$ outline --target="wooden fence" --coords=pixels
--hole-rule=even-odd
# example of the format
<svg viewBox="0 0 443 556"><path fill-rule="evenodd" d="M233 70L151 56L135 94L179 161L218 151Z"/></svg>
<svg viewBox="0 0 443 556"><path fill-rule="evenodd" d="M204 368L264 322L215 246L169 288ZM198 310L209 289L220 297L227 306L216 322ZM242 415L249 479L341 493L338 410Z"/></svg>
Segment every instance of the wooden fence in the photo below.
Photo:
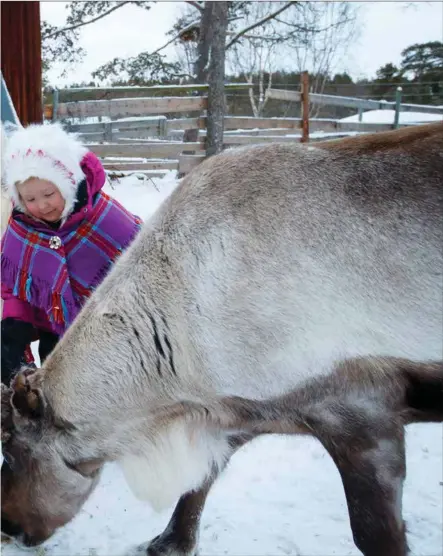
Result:
<svg viewBox="0 0 443 556"><path fill-rule="evenodd" d="M176 169L181 174L185 174L204 159L205 143L203 138L185 143L182 139L174 141L168 140L171 121L175 131L180 130L196 129L198 138L198 126L204 124L200 117L206 113L208 85L185 85L181 86L121 87L108 89L90 88L94 92L105 96L110 93L127 91L152 95L168 93L176 94L201 93L196 96L145 96L133 98L124 98L60 102L60 91L54 91L53 103L44 107L45 118L53 121L61 120L69 130L80 134L87 147L103 159L104 167L112 174L123 174L134 171L151 176L162 176L167 170ZM226 84L227 89L244 88L247 84ZM78 88L68 92L83 92L89 89ZM176 117L184 114L186 118ZM173 120L168 118L175 116Z"/></svg>
<svg viewBox="0 0 443 556"><path fill-rule="evenodd" d="M427 105L405 104L400 102L382 101L375 100L313 93L309 93L309 103L323 105L339 106L343 107L354 108L360 111L363 110L389 109L395 110L398 108L400 112L414 112L434 114L439 114L443 115L443 107L437 106ZM268 98L285 101L301 102L302 96L300 92L280 89L269 89L266 94Z"/></svg>
<svg viewBox="0 0 443 556"><path fill-rule="evenodd" d="M104 166L110 174L121 175L135 171L151 176L160 176L171 170L178 170L180 175L186 174L205 159L206 116L207 100L205 93L207 85L186 86L165 86L138 88L153 93L170 91L176 93L195 89L203 93L196 96L147 97L73 101L60 103L58 95L54 95L54 104L45 106L45 117L52 120L62 120L68 129L81 135L87 147L103 159ZM258 143L306 141L331 139L354 133L384 131L398 126L398 119L391 124L379 123L347 122L328 119L309 119L309 103L335 104L359 109L390 108L394 105L401 110L443 114L443 108L432 106L409 105L352 98L327 95L309 94L307 74L303 74L301 92L271 89L267 94L272 98L300 103L301 118L281 118L225 117L224 147ZM226 89L248 87L249 84L228 84ZM92 118L98 120L94 122L83 121Z"/></svg>
<svg viewBox="0 0 443 556"><path fill-rule="evenodd" d="M207 96L196 96L194 97L150 97L87 101L82 101L63 103L58 104L57 117L60 119L71 118L106 117L112 119L117 119L129 117L138 116L145 114L165 114L183 112L201 112L207 108Z"/></svg>

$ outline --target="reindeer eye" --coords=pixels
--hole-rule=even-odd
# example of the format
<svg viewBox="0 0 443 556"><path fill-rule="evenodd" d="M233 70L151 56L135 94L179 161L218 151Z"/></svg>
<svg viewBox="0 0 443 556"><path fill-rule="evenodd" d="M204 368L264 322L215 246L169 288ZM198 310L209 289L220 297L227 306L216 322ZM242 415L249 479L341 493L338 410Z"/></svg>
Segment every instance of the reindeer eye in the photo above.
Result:
<svg viewBox="0 0 443 556"><path fill-rule="evenodd" d="M8 453L4 453L3 455L3 459L2 464L4 463L6 466L12 469L12 468L14 464L14 458Z"/></svg>
<svg viewBox="0 0 443 556"><path fill-rule="evenodd" d="M104 461L99 458L92 458L94 459L80 461L74 464L64 459L63 460L65 464L70 470L74 471L84 477L84 478L93 479L98 476L102 467L103 467Z"/></svg>
<svg viewBox="0 0 443 556"><path fill-rule="evenodd" d="M78 472L74 464L63 458L63 463L65 464L67 468L75 472Z"/></svg>

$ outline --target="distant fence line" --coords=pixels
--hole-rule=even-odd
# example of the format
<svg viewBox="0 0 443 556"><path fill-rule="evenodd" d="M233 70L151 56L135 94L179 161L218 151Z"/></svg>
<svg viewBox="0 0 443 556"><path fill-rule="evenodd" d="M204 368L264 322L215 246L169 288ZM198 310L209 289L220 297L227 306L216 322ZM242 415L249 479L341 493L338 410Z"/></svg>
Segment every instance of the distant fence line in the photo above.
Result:
<svg viewBox="0 0 443 556"><path fill-rule="evenodd" d="M392 101L364 99L359 98L313 93L309 93L309 102L315 104L346 107L365 110L384 109L397 109L397 103ZM400 103L399 108L400 112L414 112L434 114L443 114L443 107L428 105L421 105ZM301 98L301 93L297 91L290 91L282 89L269 89L266 94L269 98L278 100L300 102Z"/></svg>
<svg viewBox="0 0 443 556"><path fill-rule="evenodd" d="M151 96L60 102L59 92L54 91L53 104L44 106L45 119L62 120L68 129L81 135L88 148L102 158L105 168L110 172L121 173L137 171L149 176L163 175L167 170L176 169L183 176L205 159L206 114L207 106L207 84L145 87L119 87L98 89L105 92L128 91L134 90L151 93L168 92L176 95L180 92L199 92L194 96ZM224 147L277 141L284 142L330 139L356 132L360 133L382 131L399 127L399 113L403 111L424 112L443 115L443 107L401 104L401 90L397 92L396 102L378 101L358 98L310 93L308 76L306 72L302 75L300 92L280 89L270 89L267 93L269 98L300 103L301 118L261 118L226 115L224 122L225 132ZM359 111L360 122L347 122L324 118L309 118L309 104L325 104L353 108ZM393 123L366 123L361 121L362 110L389 109L396 111ZM225 85L227 90L249 88L251 84L240 83ZM85 87L67 90L77 92L97 89ZM95 117L99 122L82 122L81 120ZM323 131L323 135L310 138L309 134ZM166 117L181 114L187 117Z"/></svg>
<svg viewBox="0 0 443 556"><path fill-rule="evenodd" d="M130 120L121 119L107 122L66 124L69 131L80 133L83 139L96 142L112 142L126 141L130 139L142 139L157 138L166 140L175 134L175 138L181 138L185 129L200 129L200 136L204 136L206 128L206 115L193 118L177 118L169 119L163 116L134 118ZM269 135L288 135L295 132L300 132L303 124L302 118L273 118L227 115L224 120L225 135L231 135L243 130L262 136ZM325 118L311 118L309 122L310 132L374 132L392 129L393 124L381 123L349 122Z"/></svg>

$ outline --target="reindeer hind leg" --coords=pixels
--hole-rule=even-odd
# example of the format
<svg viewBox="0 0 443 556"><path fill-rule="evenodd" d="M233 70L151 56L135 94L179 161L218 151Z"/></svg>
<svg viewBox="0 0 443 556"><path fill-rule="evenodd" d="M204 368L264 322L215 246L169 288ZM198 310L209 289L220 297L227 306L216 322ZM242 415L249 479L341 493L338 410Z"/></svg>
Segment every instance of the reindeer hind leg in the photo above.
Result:
<svg viewBox="0 0 443 556"><path fill-rule="evenodd" d="M403 424L392 415L384 415L376 419L362 419L361 414L346 416L347 423L352 423L344 433L320 434L319 438L335 462L341 476L347 501L350 522L355 544L365 556L407 556L407 546L404 522L402 516L402 490L406 473L404 431Z"/></svg>

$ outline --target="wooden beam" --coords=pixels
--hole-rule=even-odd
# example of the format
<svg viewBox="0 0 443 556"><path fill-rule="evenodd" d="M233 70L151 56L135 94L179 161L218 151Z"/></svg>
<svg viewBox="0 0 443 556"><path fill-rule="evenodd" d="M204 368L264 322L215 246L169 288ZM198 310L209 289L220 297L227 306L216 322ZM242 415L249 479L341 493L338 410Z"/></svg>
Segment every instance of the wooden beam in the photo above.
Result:
<svg viewBox="0 0 443 556"><path fill-rule="evenodd" d="M200 127L200 122L201 118L178 118L174 119L167 120L167 131L169 132L172 130L184 130L198 128Z"/></svg>
<svg viewBox="0 0 443 556"><path fill-rule="evenodd" d="M283 136L257 136L235 135L228 135L224 137L224 145L237 145L260 144L265 144L277 142L286 143L291 143L300 142L302 135L287 137Z"/></svg>
<svg viewBox="0 0 443 556"><path fill-rule="evenodd" d="M376 123L352 122L344 122L341 121L337 122L336 131L349 131L368 132L387 131L393 129L393 124Z"/></svg>
<svg viewBox="0 0 443 556"><path fill-rule="evenodd" d="M395 110L395 102L381 101L351 97L346 97L342 96L311 93L309 97L310 102L315 104L353 108L357 110L360 108L365 110L382 109L390 109ZM280 89L269 89L266 94L270 99L289 101L300 102L301 98L300 92ZM440 114L443 114L443 107L438 106L409 104L401 104L400 111Z"/></svg>
<svg viewBox="0 0 443 556"><path fill-rule="evenodd" d="M64 89L60 89L60 92L77 93L88 91L96 91L102 94L108 92L119 91L131 91L136 92L141 91L145 91L149 93L186 92L191 92L195 91L206 92L210 89L208 84L186 84L184 85L166 85L144 86L126 86L104 87L77 87ZM224 87L229 90L248 89L252 86L248 83L226 83Z"/></svg>
<svg viewBox="0 0 443 556"><path fill-rule="evenodd" d="M158 126L142 129L122 129L114 131L113 130L112 139L113 142L130 140L134 143L139 139L148 140L152 140L152 138L159 137L160 135Z"/></svg>
<svg viewBox="0 0 443 556"><path fill-rule="evenodd" d="M87 144L86 147L100 157L131 157L154 158L176 158L182 151L186 150L199 151L204 150L204 146L200 142L188 143L163 143L159 141L157 142L130 144Z"/></svg>
<svg viewBox="0 0 443 556"><path fill-rule="evenodd" d="M301 118L266 118L242 117L226 116L224 121L225 123L225 129L252 129L257 128L261 129L274 128L280 128L301 129Z"/></svg>
<svg viewBox="0 0 443 556"><path fill-rule="evenodd" d="M163 170L148 170L138 169L133 168L135 169L128 171L112 170L106 171L111 180L116 179L122 178L127 176L137 174L142 180L142 177L147 178L161 178L165 176L168 172L167 170L161 171Z"/></svg>
<svg viewBox="0 0 443 556"><path fill-rule="evenodd" d="M178 169L179 160L169 160L167 161L136 162L131 162L127 161L121 162L106 161L102 164L106 170L125 171L131 171L135 169L146 170L171 170Z"/></svg>
<svg viewBox="0 0 443 556"><path fill-rule="evenodd" d="M296 102L301 102L301 91L292 91L281 89L269 89L266 93L266 97L277 100Z"/></svg>
<svg viewBox="0 0 443 556"><path fill-rule="evenodd" d="M157 116L157 117L126 120L115 120L107 122L102 122L92 123L88 122L75 124L69 124L68 129L71 131L80 133L105 131L104 130L105 125L110 125L113 130L122 130L138 128L143 129L159 127L162 122L167 120L165 116Z"/></svg>
<svg viewBox="0 0 443 556"><path fill-rule="evenodd" d="M272 129L254 129L230 130L225 132L224 135L231 136L239 136L243 135L254 136L279 136L292 135L300 130L295 129L285 128L274 128ZM201 134L203 135L206 133L202 130Z"/></svg>
<svg viewBox="0 0 443 556"><path fill-rule="evenodd" d="M236 122L230 122L234 119L228 117L227 120L233 128L225 133L230 136L241 135L290 135L301 131L301 119L292 118L279 120L271 118L258 118L255 126L253 117L248 119L251 120L246 122L244 118L235 118ZM393 128L393 124L377 123L344 122L338 120L323 118L311 118L309 122L310 133L321 131L328 132L349 131L370 132L385 131ZM244 130L244 132L235 132L236 129ZM401 127L407 124L401 124Z"/></svg>
<svg viewBox="0 0 443 556"><path fill-rule="evenodd" d="M57 118L85 118L95 116L106 116L112 119L146 115L201 111L207 108L207 97L145 97L143 98L128 98L109 100L71 102L65 103L60 103L57 112ZM49 116L52 110L46 109L44 114Z"/></svg>

